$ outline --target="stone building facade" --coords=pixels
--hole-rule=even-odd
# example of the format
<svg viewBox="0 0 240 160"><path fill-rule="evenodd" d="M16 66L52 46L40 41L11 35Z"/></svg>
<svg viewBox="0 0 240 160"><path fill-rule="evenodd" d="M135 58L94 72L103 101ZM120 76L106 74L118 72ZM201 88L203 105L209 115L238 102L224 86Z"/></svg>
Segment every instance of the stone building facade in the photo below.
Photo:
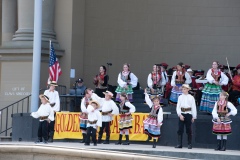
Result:
<svg viewBox="0 0 240 160"><path fill-rule="evenodd" d="M43 5L42 48L41 71L41 88L45 88L48 75L48 65L49 39L53 40L63 73L59 80L59 84L66 85L69 89L77 77L83 78L87 86L93 87L92 81L94 76L98 71L100 65L105 65L109 62L113 64L109 68L110 84L116 85L117 75L122 69L122 64L126 62L131 65L131 71L135 73L139 79L142 88L146 87L147 75L152 69L152 65L156 63L166 62L171 67L181 61L191 66L192 69L207 69L211 67L212 61L217 60L224 65L227 56L231 66L236 66L240 61L240 0L44 0ZM0 60L0 108L1 108L31 93L31 79L32 69L34 0L1 0L1 24L2 30L1 37ZM70 79L70 69L75 69L76 73L75 79Z"/></svg>

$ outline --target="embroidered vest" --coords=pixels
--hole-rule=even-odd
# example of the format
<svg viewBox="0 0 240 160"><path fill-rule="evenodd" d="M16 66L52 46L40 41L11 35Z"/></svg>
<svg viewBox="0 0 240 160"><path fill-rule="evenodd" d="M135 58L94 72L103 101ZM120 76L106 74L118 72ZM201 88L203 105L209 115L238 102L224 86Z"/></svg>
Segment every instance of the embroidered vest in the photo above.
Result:
<svg viewBox="0 0 240 160"><path fill-rule="evenodd" d="M131 73L130 71L129 74L125 76L122 74L122 71L121 74L121 78L124 82L128 82L131 81L130 75Z"/></svg>
<svg viewBox="0 0 240 160"><path fill-rule="evenodd" d="M227 102L226 100L223 104L222 103L221 105L219 100L217 103L217 112L219 116L220 118L220 116L224 116L228 113Z"/></svg>
<svg viewBox="0 0 240 160"><path fill-rule="evenodd" d="M119 109L120 113L128 113L130 109L129 107L125 105L126 101L124 104L120 103L119 105Z"/></svg>
<svg viewBox="0 0 240 160"><path fill-rule="evenodd" d="M212 68L211 76L213 77L215 81L219 81L221 77L221 71L218 71L217 74L214 74L214 72Z"/></svg>
<svg viewBox="0 0 240 160"><path fill-rule="evenodd" d="M160 107L159 105L156 109L154 105L153 105L151 109L151 113L150 111L149 116L156 118L158 117L158 114Z"/></svg>
<svg viewBox="0 0 240 160"><path fill-rule="evenodd" d="M186 79L185 74L185 73L183 70L181 74L180 71L176 71L176 76L175 83L178 84L184 84Z"/></svg>

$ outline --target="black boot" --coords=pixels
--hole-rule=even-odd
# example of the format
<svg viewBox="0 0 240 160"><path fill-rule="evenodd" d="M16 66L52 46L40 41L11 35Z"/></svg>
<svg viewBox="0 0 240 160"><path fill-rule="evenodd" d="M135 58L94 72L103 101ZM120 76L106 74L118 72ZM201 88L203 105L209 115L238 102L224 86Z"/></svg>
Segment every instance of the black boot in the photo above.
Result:
<svg viewBox="0 0 240 160"><path fill-rule="evenodd" d="M217 142L217 148L216 146L215 150L220 150L221 148L221 140L218 139Z"/></svg>
<svg viewBox="0 0 240 160"><path fill-rule="evenodd" d="M178 145L174 148L182 148L182 135L178 135Z"/></svg>
<svg viewBox="0 0 240 160"><path fill-rule="evenodd" d="M104 144L109 144L109 142L110 136L108 135L107 134L106 139L103 143Z"/></svg>
<svg viewBox="0 0 240 160"><path fill-rule="evenodd" d="M192 135L189 134L188 137L188 149L192 149Z"/></svg>
<svg viewBox="0 0 240 160"><path fill-rule="evenodd" d="M82 141L79 142L81 143L85 143L86 141L86 137L87 135L83 133L82 135L83 137Z"/></svg>
<svg viewBox="0 0 240 160"><path fill-rule="evenodd" d="M152 148L156 148L156 139L153 140L153 144Z"/></svg>
<svg viewBox="0 0 240 160"><path fill-rule="evenodd" d="M129 145L130 144L129 141L129 135L125 135L126 139L126 141L122 144L125 145Z"/></svg>
<svg viewBox="0 0 240 160"><path fill-rule="evenodd" d="M148 135L148 139L145 141L149 142L152 138L152 137Z"/></svg>
<svg viewBox="0 0 240 160"><path fill-rule="evenodd" d="M97 143L100 144L102 143L102 134L99 134Z"/></svg>
<svg viewBox="0 0 240 160"><path fill-rule="evenodd" d="M122 134L119 134L119 140L116 144L115 142L115 145L119 145L122 144Z"/></svg>
<svg viewBox="0 0 240 160"><path fill-rule="evenodd" d="M49 136L48 142L52 143L53 141L54 132L52 131L50 131Z"/></svg>
<svg viewBox="0 0 240 160"><path fill-rule="evenodd" d="M220 151L225 151L226 149L226 141L228 140L224 139L222 141L222 149L221 147Z"/></svg>
<svg viewBox="0 0 240 160"><path fill-rule="evenodd" d="M38 137L38 140L34 142L37 143L41 143L42 141L42 137Z"/></svg>

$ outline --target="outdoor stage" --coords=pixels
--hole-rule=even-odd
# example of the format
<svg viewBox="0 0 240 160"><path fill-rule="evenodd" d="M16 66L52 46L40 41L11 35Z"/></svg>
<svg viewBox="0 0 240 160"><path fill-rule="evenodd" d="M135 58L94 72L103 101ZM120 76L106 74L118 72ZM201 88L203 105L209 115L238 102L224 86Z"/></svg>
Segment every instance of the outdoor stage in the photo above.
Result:
<svg viewBox="0 0 240 160"><path fill-rule="evenodd" d="M193 123L192 128L193 134L192 143L193 147L214 149L217 143L216 136L212 134L212 116L206 113L198 112L197 120ZM38 120L33 118L28 114L13 114L13 131L12 140L15 141L33 141L37 140L37 136ZM161 137L157 143L157 145L166 146L176 146L177 142L178 116L176 115L175 106L162 107L164 112L170 112L171 114L164 115L163 124L161 128ZM240 142L239 138L240 128L239 126L240 122L240 113L235 116L231 116L233 122L231 123L232 129L232 134L228 136L227 145L227 149L236 150L240 150ZM146 142L147 136L142 133L144 132L139 133L135 133L135 129L133 128L130 137L130 142L137 144L145 144ZM54 141L61 142L79 142L81 137L80 137L82 133L78 132L78 138L73 138L59 139ZM118 135L115 129L115 133L111 137L112 142L116 142ZM183 146L187 146L187 137L185 133L183 136ZM149 110L148 106L141 107ZM137 126L142 128L140 122ZM73 136L73 132L69 134ZM134 138L131 136L135 136Z"/></svg>
<svg viewBox="0 0 240 160"><path fill-rule="evenodd" d="M10 142L6 143L0 143L0 160L40 160L38 159L45 160L53 159L66 160L124 160L173 160L180 159L184 160L191 159L197 159L220 160L240 160L240 152L231 150L223 151L215 151L212 149L205 149L199 148L187 149L186 147L181 149L175 149L174 147L158 146L154 150L151 144L130 144L129 146L117 145L113 144L105 145L101 144L97 146L85 146L80 143L56 142L49 144L35 144L32 142Z"/></svg>

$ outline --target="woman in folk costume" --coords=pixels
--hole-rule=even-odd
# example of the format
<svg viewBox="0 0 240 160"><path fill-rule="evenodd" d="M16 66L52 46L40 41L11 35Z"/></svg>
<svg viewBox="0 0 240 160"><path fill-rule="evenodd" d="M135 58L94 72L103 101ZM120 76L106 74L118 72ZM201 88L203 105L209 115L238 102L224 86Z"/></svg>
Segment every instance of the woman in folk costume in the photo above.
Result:
<svg viewBox="0 0 240 160"><path fill-rule="evenodd" d="M228 101L228 93L223 91L224 92L221 92L219 100L215 103L212 113L213 118L212 123L213 121L213 134L216 134L217 136L217 147L215 150L225 151L226 149L226 147L227 135L231 134L231 127L230 123L232 122L230 118L228 117L231 115L235 116L237 114L237 110L232 103ZM229 111L230 108L230 113Z"/></svg>
<svg viewBox="0 0 240 160"><path fill-rule="evenodd" d="M173 87L171 92L170 99L169 98L170 102L170 103L175 104L177 104L178 98L182 93L182 84L190 84L192 81L190 76L185 70L184 66L182 62L179 62L177 66L177 70L173 72L172 78L171 81L171 86Z"/></svg>
<svg viewBox="0 0 240 160"><path fill-rule="evenodd" d="M107 71L105 66L103 65L101 65L99 69L99 74L97 74L94 78L94 82L93 82L96 87L95 89L95 93L100 97L103 98L106 96L102 93L106 91L107 91L109 77L106 72Z"/></svg>
<svg viewBox="0 0 240 160"><path fill-rule="evenodd" d="M151 109L150 113L149 114L148 118L143 121L144 125L144 133L153 138L153 148L156 148L156 142L157 140L160 136L161 135L160 128L162 124L163 118L163 112L162 108L160 104L160 101L158 96L155 97L151 100L148 95L145 89L145 100L148 105Z"/></svg>
<svg viewBox="0 0 240 160"><path fill-rule="evenodd" d="M155 97L157 95L162 96L163 94L162 90L161 89L161 79L162 81L161 75L161 71L160 67L155 64L154 66L153 64L153 70L148 76L147 80L147 84L148 86L147 91L150 97L152 96Z"/></svg>
<svg viewBox="0 0 240 160"><path fill-rule="evenodd" d="M132 121L133 119L131 113L134 113L136 111L135 106L130 103L127 98L127 94L124 92L122 92L120 96L121 102L119 105L119 117L120 115L119 126L120 133L119 136L119 141L115 144L118 145L120 144L125 145L129 145L129 129L132 128ZM126 142L122 143L122 138L123 134L125 134L126 140Z"/></svg>
<svg viewBox="0 0 240 160"><path fill-rule="evenodd" d="M128 99L131 103L133 100L132 96L133 92L132 88L136 87L138 82L138 78L131 72L129 68L131 66L128 64L126 62L123 66L123 71L119 73L117 83L118 81L118 86L115 92L117 93L116 100L117 101L121 102L120 98L120 94L123 92L124 92L128 95Z"/></svg>
<svg viewBox="0 0 240 160"><path fill-rule="evenodd" d="M93 90L89 88L85 90L85 95L82 100L81 103L81 113L79 117L80 121L80 128L82 133L83 139L81 142L81 143L85 143L86 142L87 134L87 125L88 117L87 108L89 104L90 101L94 99L91 98L91 94L88 94Z"/></svg>
<svg viewBox="0 0 240 160"><path fill-rule="evenodd" d="M208 70L206 78L208 82L204 87L202 91L203 94L202 95L200 106L200 111L208 112L211 113L213 109L215 102L217 101L222 90L221 86L223 85L227 85L228 83L228 77L222 72L218 69L219 63L216 61L215 60L212 64L212 68Z"/></svg>

